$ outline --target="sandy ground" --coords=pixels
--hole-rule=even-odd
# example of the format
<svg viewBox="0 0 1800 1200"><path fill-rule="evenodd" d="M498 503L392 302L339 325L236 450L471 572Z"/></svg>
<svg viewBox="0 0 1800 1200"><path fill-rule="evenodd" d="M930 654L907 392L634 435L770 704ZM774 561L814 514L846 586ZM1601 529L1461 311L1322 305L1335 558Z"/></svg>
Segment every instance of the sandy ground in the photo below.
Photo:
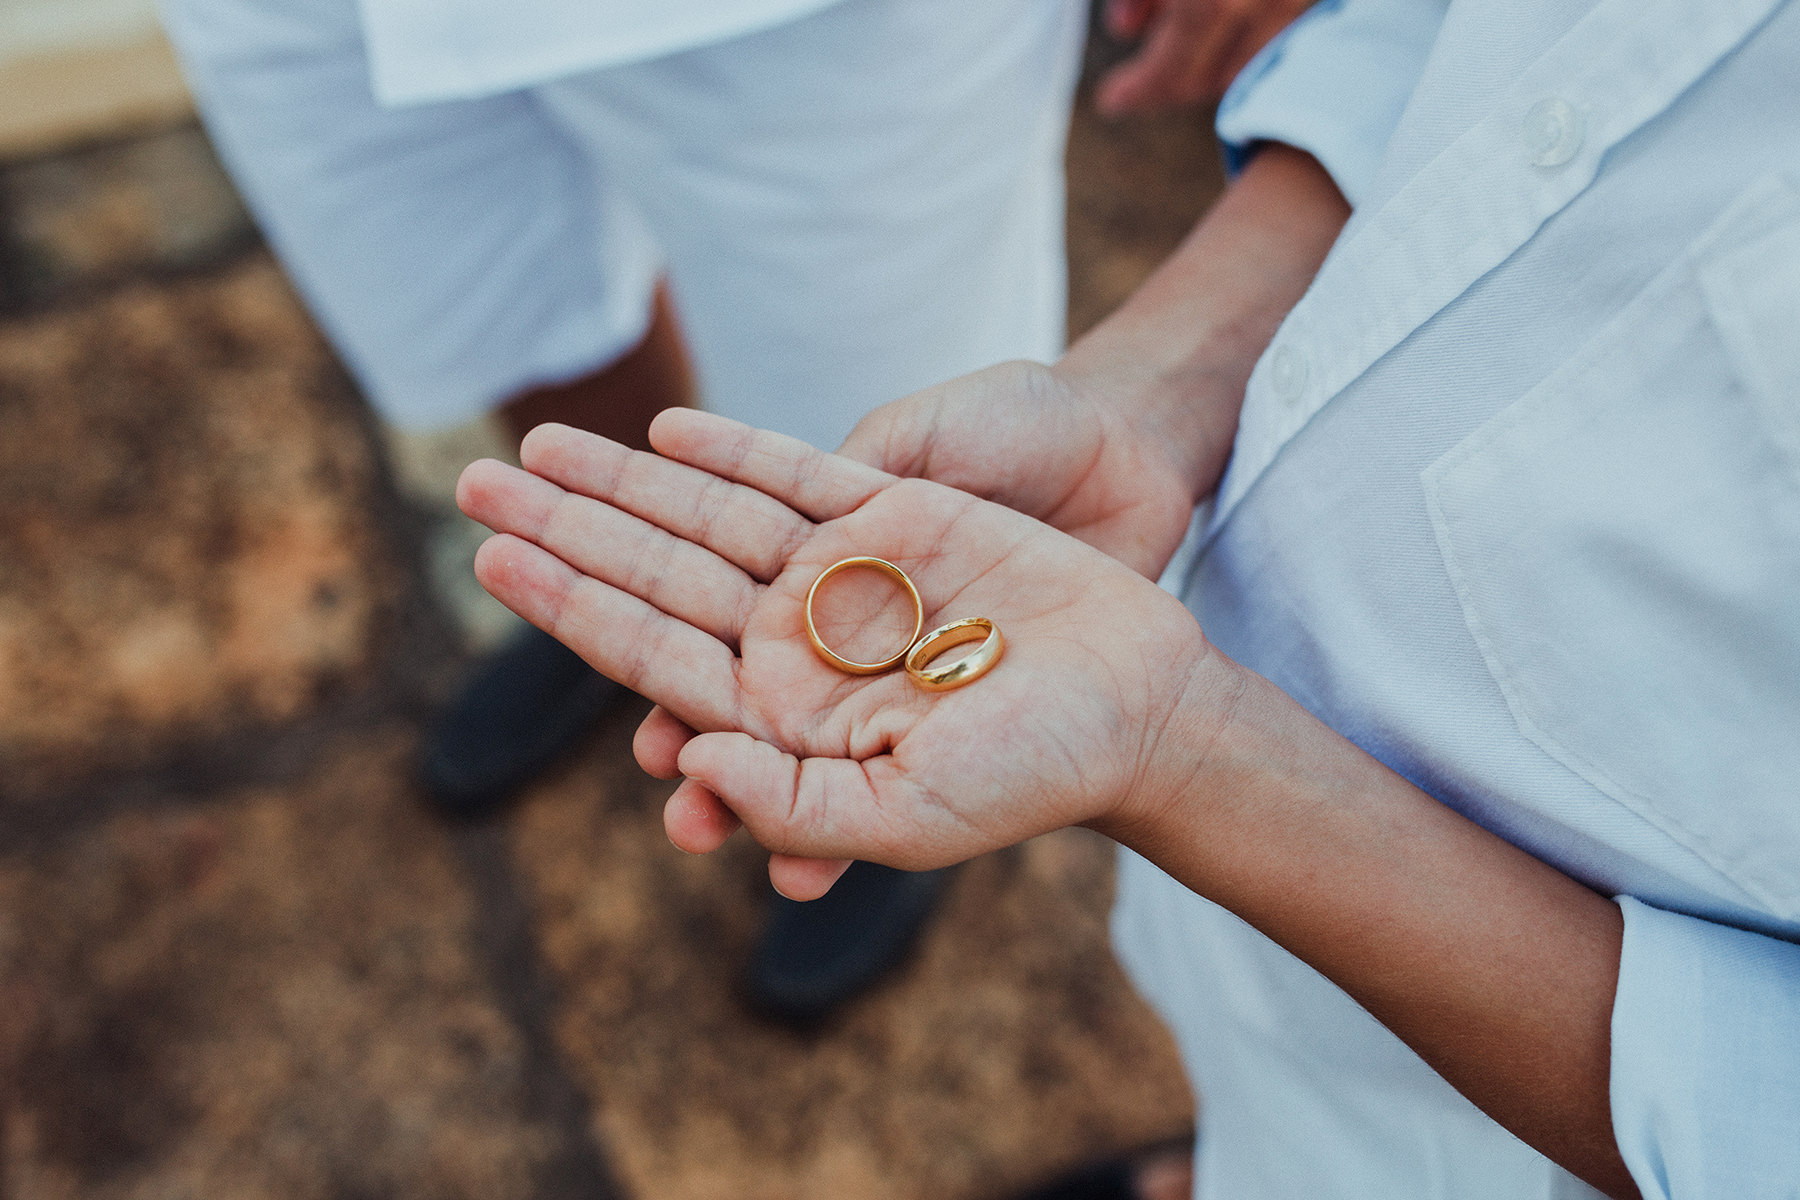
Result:
<svg viewBox="0 0 1800 1200"><path fill-rule="evenodd" d="M1104 945L1111 848L1093 835L1065 831L961 869L915 956L886 985L807 1036L759 1023L738 1004L736 984L769 895L754 846L691 860L666 845L658 817L667 786L643 777L628 755L638 709L618 714L507 815L482 824L445 825L423 808L411 779L421 728L467 662L470 620L433 547L456 538L427 470L399 486L393 450L288 289L194 127L182 126L0 166L0 1200L64 1197L640 1197L647 1198L1004 1197L1077 1161L1180 1134L1194 1109L1165 1031L1129 988ZM1204 114L1104 126L1082 109L1071 143L1072 327L1084 328L1117 303L1176 241L1220 186Z"/></svg>

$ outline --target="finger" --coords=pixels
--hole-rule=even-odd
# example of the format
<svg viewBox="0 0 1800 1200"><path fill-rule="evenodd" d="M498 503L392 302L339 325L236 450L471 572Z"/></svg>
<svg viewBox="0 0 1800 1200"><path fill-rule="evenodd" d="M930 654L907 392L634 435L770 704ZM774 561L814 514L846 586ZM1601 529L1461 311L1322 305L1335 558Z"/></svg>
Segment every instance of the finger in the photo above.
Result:
<svg viewBox="0 0 1800 1200"><path fill-rule="evenodd" d="M1207 85L1218 73L1226 47L1236 34L1235 24L1215 12L1215 5L1175 4L1163 11L1151 28L1143 49L1132 59L1109 72L1097 88L1096 103L1103 113L1114 114L1192 104L1207 98Z"/></svg>
<svg viewBox="0 0 1800 1200"><path fill-rule="evenodd" d="M678 763L684 775L705 785L743 821L760 845L773 852L820 857L848 857L856 854L835 831L801 828L795 821L801 760L742 733L719 733L692 739L682 749ZM839 759L854 770L855 763Z"/></svg>
<svg viewBox="0 0 1800 1200"><path fill-rule="evenodd" d="M681 774L677 763L680 750L695 734L694 730L660 706L655 706L642 721L634 737L633 747L634 755L640 766L654 778L666 780L678 778Z"/></svg>
<svg viewBox="0 0 1800 1200"><path fill-rule="evenodd" d="M698 629L663 612L643 600L580 573L540 546L504 533L487 540L476 554L475 574L486 589L514 612L560 639L597 670L654 701L696 730L739 728L742 720L734 654L723 643Z"/></svg>
<svg viewBox="0 0 1800 1200"><path fill-rule="evenodd" d="M1268 42L1285 27L1285 21L1275 22L1271 21L1253 29L1248 30L1227 49L1222 57L1216 79L1208 84L1209 94L1221 95Z"/></svg>
<svg viewBox="0 0 1800 1200"><path fill-rule="evenodd" d="M712 473L653 454L633 451L617 443L570 427L555 424L537 426L520 445L524 467L569 491L601 499L684 539L706 547L765 584L779 574L789 553L811 533L811 525L788 506L753 487L735 486Z"/></svg>
<svg viewBox="0 0 1800 1200"><path fill-rule="evenodd" d="M1223 0L1210 46L1196 58L1195 77L1188 92L1203 100L1218 100L1252 59L1297 17L1311 6L1314 0Z"/></svg>
<svg viewBox="0 0 1800 1200"><path fill-rule="evenodd" d="M1238 33L1220 56L1217 77L1212 89L1215 95L1222 94L1257 54L1314 4L1315 0L1231 0L1243 12L1234 23Z"/></svg>
<svg viewBox="0 0 1800 1200"><path fill-rule="evenodd" d="M852 859L815 859L778 854L771 854L768 870L771 883L782 896L794 901L810 901L823 897L852 864Z"/></svg>
<svg viewBox="0 0 1800 1200"><path fill-rule="evenodd" d="M1108 33L1115 38L1128 39L1138 37L1151 17L1155 6L1155 0L1109 0L1105 7L1105 22Z"/></svg>
<svg viewBox="0 0 1800 1200"><path fill-rule="evenodd" d="M941 404L926 402L936 389L929 390L876 409L858 422L837 450L837 454L901 477L923 475L920 464L928 457L930 444L939 422Z"/></svg>
<svg viewBox="0 0 1800 1200"><path fill-rule="evenodd" d="M734 648L761 589L749 575L717 554L604 502L573 493L537 475L489 459L466 467L458 487L458 501L464 512L499 533L510 533L536 543L585 575L640 597L665 612L691 624Z"/></svg>
<svg viewBox="0 0 1800 1200"><path fill-rule="evenodd" d="M650 430L651 443L664 455L771 496L812 521L820 523L846 515L895 480L887 473L836 455L827 454L798 439L751 427L714 414L688 409L667 409L655 419Z"/></svg>
<svg viewBox="0 0 1800 1200"><path fill-rule="evenodd" d="M665 805L664 818L665 830L672 844L688 854L707 854L719 849L742 824L737 817L704 785L690 779L680 783Z"/></svg>
<svg viewBox="0 0 1800 1200"><path fill-rule="evenodd" d="M863 858L905 867L939 866L917 828L876 799L874 786L864 764L848 758L811 757L801 760L742 732L701 733L683 748L679 762L683 774L702 783L740 818L758 843L773 853L815 859Z"/></svg>

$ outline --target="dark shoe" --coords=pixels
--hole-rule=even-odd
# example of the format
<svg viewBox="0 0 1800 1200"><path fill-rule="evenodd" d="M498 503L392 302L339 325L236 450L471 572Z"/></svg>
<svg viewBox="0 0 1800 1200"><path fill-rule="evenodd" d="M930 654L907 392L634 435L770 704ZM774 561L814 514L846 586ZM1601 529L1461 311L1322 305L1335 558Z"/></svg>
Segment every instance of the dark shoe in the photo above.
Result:
<svg viewBox="0 0 1800 1200"><path fill-rule="evenodd" d="M1192 1188L1192 1168L1193 1140L1192 1135L1149 1146L1129 1154L1088 1164L1018 1196L1013 1200L1149 1200L1164 1196L1190 1196Z"/></svg>
<svg viewBox="0 0 1800 1200"><path fill-rule="evenodd" d="M1136 1186L1134 1163L1122 1158L1086 1165L1020 1196L1015 1200L1142 1200Z"/></svg>
<svg viewBox="0 0 1800 1200"><path fill-rule="evenodd" d="M840 1005L863 992L904 959L913 946L951 871L909 872L857 861L823 898L805 903L776 896L764 935L751 960L745 985L751 1007L774 1019L797 1025L814 1024Z"/></svg>
<svg viewBox="0 0 1800 1200"><path fill-rule="evenodd" d="M422 784L431 803L446 814L472 818L496 810L575 745L593 728L603 714L633 693L598 673L556 639L529 626L483 660L428 734L421 766Z"/></svg>

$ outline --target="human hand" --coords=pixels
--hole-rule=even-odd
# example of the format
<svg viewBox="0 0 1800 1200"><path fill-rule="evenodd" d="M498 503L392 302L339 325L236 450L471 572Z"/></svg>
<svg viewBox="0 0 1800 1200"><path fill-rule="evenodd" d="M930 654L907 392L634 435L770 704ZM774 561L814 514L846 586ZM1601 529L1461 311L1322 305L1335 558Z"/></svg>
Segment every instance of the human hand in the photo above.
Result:
<svg viewBox="0 0 1800 1200"><path fill-rule="evenodd" d="M921 391L877 409L857 425L838 452L897 476L929 479L1009 507L1082 540L1154 579L1179 545L1193 511L1194 487L1166 440L1129 424L1118 406L1103 402L1081 383L1054 368L1024 361L999 364Z"/></svg>
<svg viewBox="0 0 1800 1200"><path fill-rule="evenodd" d="M875 411L854 429L840 452L898 475L925 477L1007 505L1081 538L1146 575L1157 575L1178 545L1197 500L1215 489L1229 459L1247 379L1278 325L1304 293L1350 212L1325 169L1304 152L1273 144L1259 153L1172 256L1120 307L1074 343L1054 367L1025 362L1001 364L913 394Z"/></svg>
<svg viewBox="0 0 1800 1200"><path fill-rule="evenodd" d="M772 855L771 881L796 899L823 894L849 857L920 870L949 864L1072 823L1122 830L1167 801L1193 771L1179 761L1186 749L1207 744L1206 709L1189 703L1217 659L1180 603L1109 557L1014 511L924 480L905 479L707 414L672 409L651 428L660 458L560 426L539 427L521 448L526 472L487 460L466 469L458 492L463 511L497 531L477 556L477 575L494 596L660 707L640 731L635 752L652 775L685 777L664 814L671 840L691 853L713 850L742 822ZM924 597L926 627L962 616L990 616L1005 632L1007 653L993 672L954 692L925 693L903 672L848 676L822 662L805 635L802 605L809 585L830 564L854 555L878 555L906 569ZM821 634L847 657L877 660L912 627L911 605L888 580L871 572L845 572L820 599Z"/></svg>
<svg viewBox="0 0 1800 1200"><path fill-rule="evenodd" d="M1098 85L1095 102L1103 114L1145 113L1218 99L1249 60L1291 21L1310 6L1312 0L1107 0L1104 16L1108 31L1117 38L1140 40L1141 47L1129 60L1107 72Z"/></svg>

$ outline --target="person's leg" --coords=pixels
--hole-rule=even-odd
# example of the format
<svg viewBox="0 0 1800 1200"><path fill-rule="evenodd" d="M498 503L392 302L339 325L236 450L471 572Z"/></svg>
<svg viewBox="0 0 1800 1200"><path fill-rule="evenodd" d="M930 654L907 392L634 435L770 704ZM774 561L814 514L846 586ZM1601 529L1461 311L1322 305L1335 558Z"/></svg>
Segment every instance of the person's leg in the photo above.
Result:
<svg viewBox="0 0 1800 1200"><path fill-rule="evenodd" d="M945 378L1011 357L1054 358L1062 347L1065 321L1062 154L1083 24L1082 3L1013 0L971 6L950 0L846 0L818 15L752 36L639 66L616 68L538 89L542 102L591 153L597 173L622 180L664 246L706 407L831 449L872 406ZM771 1015L798 1022L817 1020L866 987L903 956L932 907L944 878L857 864L824 899L803 905L778 899L747 979L750 1000Z"/></svg>
<svg viewBox="0 0 1800 1200"><path fill-rule="evenodd" d="M846 0L806 20L663 60L597 72L536 90L540 100L590 152L598 171L628 189L662 244L707 408L832 448L871 407L945 378L1008 358L1058 356L1065 332L1062 156L1086 9L1072 0L1000 0L976 6L949 0Z"/></svg>
<svg viewBox="0 0 1800 1200"><path fill-rule="evenodd" d="M525 94L394 109L381 107L372 96L355 0L161 0L163 16L208 130L259 224L321 325L386 421L418 429L462 423L529 389L586 376L611 364L643 339L662 261L648 230L623 196L601 186L576 148Z"/></svg>
<svg viewBox="0 0 1800 1200"><path fill-rule="evenodd" d="M215 143L291 277L376 408L393 426L421 428L456 424L498 408L515 439L538 421L559 420L640 445L655 411L691 400L692 385L670 307L653 301L661 258L642 220L527 94L389 110L374 102L355 0L163 0L163 16ZM528 627L482 662L427 736L421 767L426 794L442 809L471 814L493 808L581 738L605 710L628 695L546 635Z"/></svg>
<svg viewBox="0 0 1800 1200"><path fill-rule="evenodd" d="M481 659L428 733L420 768L425 793L439 810L460 817L479 817L497 810L582 741L602 717L631 693L597 673L560 641L528 625ZM649 449L648 425L662 409L693 403L692 374L666 288L657 287L648 328L636 346L593 372L565 382L535 386L506 400L496 412L516 448L530 429L550 421L582 428L639 449Z"/></svg>
<svg viewBox="0 0 1800 1200"><path fill-rule="evenodd" d="M641 341L614 361L590 373L565 382L537 386L506 400L497 411L515 447L533 427L553 421L590 431L638 449L649 449L648 428L652 419L665 408L692 405L695 395L694 380L676 316L665 287L657 288L649 326Z"/></svg>

